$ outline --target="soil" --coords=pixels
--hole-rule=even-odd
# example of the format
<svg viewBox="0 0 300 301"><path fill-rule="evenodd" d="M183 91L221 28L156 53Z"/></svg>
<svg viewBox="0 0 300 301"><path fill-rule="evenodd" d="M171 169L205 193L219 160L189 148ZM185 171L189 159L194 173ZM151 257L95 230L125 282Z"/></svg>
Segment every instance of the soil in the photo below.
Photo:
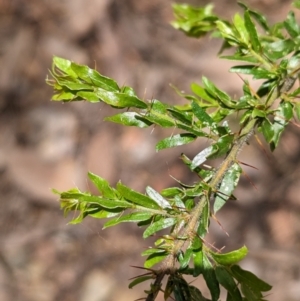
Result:
<svg viewBox="0 0 300 301"><path fill-rule="evenodd" d="M126 128L103 121L105 117L117 112L101 104L90 104L82 102L65 104L50 102L52 90L44 83L54 54L96 68L99 72L135 89L138 95L149 99L154 98L171 103L181 100L170 86L189 92L191 82L200 82L203 74L232 95L239 95L240 79L227 72L231 63L215 58L221 43L208 37L199 40L187 38L169 25L172 18L171 1L97 0L48 1L44 0L0 0L0 241L0 301L127 301L143 297L146 286L141 285L131 290L127 288L129 278L141 274L140 270L130 267L142 265L140 253L152 243L151 239L141 241L141 229L128 225L102 231L103 221L88 218L80 225L68 225L71 216L64 218L52 189L65 190L75 187L97 193L85 174L90 171L108 179L113 186L118 180L144 193L147 184L158 190L175 184L174 177L188 184L196 180L182 164L179 158L181 151L193 158L208 142L200 141L181 148L155 152L155 143L173 132L154 128L144 130L132 128ZM300 294L300 156L300 130L292 124L284 134L277 150L273 154L253 138L240 155L240 161L256 166L258 170L246 166L236 193L238 201L229 203L218 217L229 237L213 221L207 241L228 251L246 244L250 251L249 256L240 264L275 286L267 299L273 301L297 301ZM271 21L284 18L290 8L290 1L254 1L248 1L254 8L264 11ZM230 18L239 9L235 1L215 0L215 10L225 18ZM209 1L185 1L190 3L204 5ZM203 281L200 276L196 283L200 288L204 287ZM208 297L208 292L203 288L203 294Z"/></svg>

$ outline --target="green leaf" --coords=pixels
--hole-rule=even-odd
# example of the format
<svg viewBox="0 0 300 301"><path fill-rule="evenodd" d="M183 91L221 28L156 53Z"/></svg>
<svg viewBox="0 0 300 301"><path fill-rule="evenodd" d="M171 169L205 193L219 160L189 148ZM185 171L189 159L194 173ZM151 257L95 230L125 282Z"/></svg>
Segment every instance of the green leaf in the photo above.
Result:
<svg viewBox="0 0 300 301"><path fill-rule="evenodd" d="M147 104L135 96L128 95L124 93L106 91L106 90L100 88L96 88L98 89L95 89L95 94L104 102L112 106L122 108L133 107L145 109L147 108Z"/></svg>
<svg viewBox="0 0 300 301"><path fill-rule="evenodd" d="M116 225L123 222L133 222L137 223L138 222L147 220L151 218L152 216L152 214L148 212L134 212L123 216L119 216L110 220L104 224L103 229Z"/></svg>
<svg viewBox="0 0 300 301"><path fill-rule="evenodd" d="M129 95L133 96L137 96L133 88L128 86L122 86L121 91L121 92L126 94Z"/></svg>
<svg viewBox="0 0 300 301"><path fill-rule="evenodd" d="M77 76L76 72L73 71L71 67L72 62L69 60L65 59L55 56L53 58L53 68L55 67L72 77L77 78Z"/></svg>
<svg viewBox="0 0 300 301"><path fill-rule="evenodd" d="M230 198L239 180L242 170L238 163L234 163L226 172L216 195L214 203L214 213L215 213L221 209L229 198Z"/></svg>
<svg viewBox="0 0 300 301"><path fill-rule="evenodd" d="M198 137L210 137L209 133L207 133L204 131L200 131L197 129L198 127L197 125L189 126L185 125L181 123L178 123L176 124L177 128L182 129L188 132L197 136Z"/></svg>
<svg viewBox="0 0 300 301"><path fill-rule="evenodd" d="M210 81L205 77L202 77L202 81L207 92L219 102L219 103L227 108L235 108L235 104L232 100L228 94L223 91L219 89Z"/></svg>
<svg viewBox="0 0 300 301"><path fill-rule="evenodd" d="M66 88L70 90L75 94L77 91L84 90L92 91L93 89L93 88L90 84L84 83L81 82L77 80L71 79L64 77L60 76L62 77L57 77L55 78L57 82L61 87L62 88Z"/></svg>
<svg viewBox="0 0 300 301"><path fill-rule="evenodd" d="M169 202L161 195L159 193L149 186L147 186L146 189L146 191L149 197L157 203L160 207L165 209L166 208L171 208L171 206Z"/></svg>
<svg viewBox="0 0 300 301"><path fill-rule="evenodd" d="M153 275L150 275L146 276L140 276L135 279L131 282L130 283L128 286L130 289L139 284L148 280L152 280L153 279Z"/></svg>
<svg viewBox="0 0 300 301"><path fill-rule="evenodd" d="M141 256L148 256L153 254L164 253L167 251L165 249L151 248L150 248L146 250L141 253Z"/></svg>
<svg viewBox="0 0 300 301"><path fill-rule="evenodd" d="M210 96L209 95L204 88L199 85L195 83L194 82L191 86L192 91L198 96L202 99L213 105L216 105L217 103L215 99Z"/></svg>
<svg viewBox="0 0 300 301"><path fill-rule="evenodd" d="M266 117L266 113L264 109L260 110L262 109L254 108L252 112L251 116L253 119L257 117L262 117L262 118Z"/></svg>
<svg viewBox="0 0 300 301"><path fill-rule="evenodd" d="M206 161L208 157L212 154L217 150L215 146L213 145L211 145L203 150L195 156L190 167L193 170Z"/></svg>
<svg viewBox="0 0 300 301"><path fill-rule="evenodd" d="M173 117L178 121L183 123L187 125L192 125L192 115L187 113L188 112L182 112L176 109L172 108L171 110L171 108L166 111L170 112Z"/></svg>
<svg viewBox="0 0 300 301"><path fill-rule="evenodd" d="M153 123L145 119L143 119L141 115L135 112L125 112L123 113L117 114L113 116L109 117L107 117L103 120L109 121L127 126L135 126L141 128L146 128L148 127Z"/></svg>
<svg viewBox="0 0 300 301"><path fill-rule="evenodd" d="M145 262L144 265L145 268L151 268L151 267L165 259L168 254L169 253L165 252L163 253L155 253L150 255Z"/></svg>
<svg viewBox="0 0 300 301"><path fill-rule="evenodd" d="M183 257L179 257L180 268L183 269L187 267L188 266L193 254L193 250L192 246L189 246L184 253L184 256Z"/></svg>
<svg viewBox="0 0 300 301"><path fill-rule="evenodd" d="M210 301L204 297L203 296L200 290L194 286L190 285L189 284L189 288L191 295L191 301Z"/></svg>
<svg viewBox="0 0 300 301"><path fill-rule="evenodd" d="M208 157L208 159L212 159L220 157L227 154L231 147L233 142L234 136L233 134L226 134L218 139L218 141L212 145L215 151L211 153Z"/></svg>
<svg viewBox="0 0 300 301"><path fill-rule="evenodd" d="M274 137L274 132L272 123L268 120L270 119L265 118L262 123L260 127L260 131L261 130L266 141L267 142L270 144L273 141Z"/></svg>
<svg viewBox="0 0 300 301"><path fill-rule="evenodd" d="M71 69L76 73L77 77L92 85L103 89L107 91L117 92L120 90L117 84L114 80L99 74L100 73L95 70L88 67L88 66L76 64L77 63L72 62L71 65Z"/></svg>
<svg viewBox="0 0 300 301"><path fill-rule="evenodd" d="M161 191L161 195L164 197L173 197L177 195L181 195L182 194L182 190L180 188L176 187L169 187L171 188L166 188Z"/></svg>
<svg viewBox="0 0 300 301"><path fill-rule="evenodd" d="M300 1L298 0L294 0L293 2L293 6L298 9L300 9Z"/></svg>
<svg viewBox="0 0 300 301"><path fill-rule="evenodd" d="M227 270L227 269L222 266L217 266L215 270L217 280L228 292L234 301L242 301L242 297L236 283L231 275Z"/></svg>
<svg viewBox="0 0 300 301"><path fill-rule="evenodd" d="M194 7L190 5L186 4L173 4L172 6L175 17L175 21L171 23L173 27L184 32L188 36L195 37L199 37L215 29L214 21L218 18L212 14L212 10L213 6L210 4L204 7Z"/></svg>
<svg viewBox="0 0 300 301"><path fill-rule="evenodd" d="M272 60L276 60L281 58L287 55L292 52L295 48L295 43L294 41L290 39L285 39L287 40L278 40L272 43L265 44L264 47L264 54Z"/></svg>
<svg viewBox="0 0 300 301"><path fill-rule="evenodd" d="M238 32L240 40L240 41L246 45L250 44L249 43L249 34L247 29L245 25L246 25L245 22L241 16L237 13L238 14L235 14L233 22L235 27Z"/></svg>
<svg viewBox="0 0 300 301"><path fill-rule="evenodd" d="M211 263L207 257L205 253L203 253L203 276L205 280L207 287L209 288L212 299L212 301L218 301L219 299L220 293L220 289L218 281L216 277L215 271Z"/></svg>
<svg viewBox="0 0 300 301"><path fill-rule="evenodd" d="M233 265L230 269L234 277L241 283L243 283L255 290L258 290L264 292L271 290L272 286L260 279L255 275L249 271L244 270L237 265Z"/></svg>
<svg viewBox="0 0 300 301"><path fill-rule="evenodd" d="M199 227L198 228L197 232L199 236L199 237L204 238L208 231L209 222L210 216L210 206L208 201L206 199L202 212L200 219Z"/></svg>
<svg viewBox="0 0 300 301"><path fill-rule="evenodd" d="M289 12L287 17L285 21L283 23L285 28L289 34L292 38L296 38L299 36L300 32L299 26L295 17L295 15L293 11Z"/></svg>
<svg viewBox="0 0 300 301"><path fill-rule="evenodd" d="M76 99L76 95L73 94L75 93L69 92L62 91L62 92L58 94L54 94L51 99L51 100L56 101L70 101L74 100L75 97Z"/></svg>
<svg viewBox="0 0 300 301"><path fill-rule="evenodd" d="M210 116L210 115L205 112L196 102L192 101L191 107L193 112L197 118L202 124L205 127L211 127L213 130L216 126L216 124L214 121Z"/></svg>
<svg viewBox="0 0 300 301"><path fill-rule="evenodd" d="M249 9L244 3L240 2L237 3L243 8L243 9L248 11L251 16L262 26L264 30L268 32L269 31L269 27L266 20L265 16L255 11Z"/></svg>
<svg viewBox="0 0 300 301"><path fill-rule="evenodd" d="M163 113L153 110L151 110L151 111L143 116L142 117L147 120L164 128L167 128L176 126L176 124L174 120L169 116L165 113Z"/></svg>
<svg viewBox="0 0 300 301"><path fill-rule="evenodd" d="M252 47L255 52L259 53L261 49L261 46L256 29L254 24L251 19L250 14L248 10L246 10L244 14L245 26L249 35L250 40L251 44Z"/></svg>
<svg viewBox="0 0 300 301"><path fill-rule="evenodd" d="M271 79L276 77L276 74L265 69L261 67L257 67L256 65L242 65L238 66L231 67L229 71L233 73L237 73L244 74L253 75L253 78L256 79Z"/></svg>
<svg viewBox="0 0 300 301"><path fill-rule="evenodd" d="M292 106L290 102L282 102L279 106L279 107L275 114L273 126L274 135L271 144L270 143L271 150L273 150L278 146L279 140L283 131L288 123L288 121L292 118L293 114L293 110Z"/></svg>
<svg viewBox="0 0 300 301"><path fill-rule="evenodd" d="M241 290L243 294L247 299L247 301L261 301L263 296L261 292L258 290L253 290L248 286L243 283L241 285Z"/></svg>
<svg viewBox="0 0 300 301"><path fill-rule="evenodd" d="M159 210L162 209L155 201L143 194L137 192L124 185L120 182L117 185L117 190L120 194L122 196L128 201L138 205L144 207L144 208L155 209Z"/></svg>
<svg viewBox="0 0 300 301"><path fill-rule="evenodd" d="M124 209L122 208L117 208L114 210L107 211L100 208L100 211L96 210L98 211L93 212L89 212L88 215L94 218L100 219L109 218L115 217L115 216L120 214L120 213L124 211Z"/></svg>
<svg viewBox="0 0 300 301"><path fill-rule="evenodd" d="M176 207L176 209L181 210L181 211L186 210L186 206L179 195L175 195L174 200L173 198L174 204L172 205Z"/></svg>
<svg viewBox="0 0 300 301"><path fill-rule="evenodd" d="M237 250L235 250L231 252L220 254L218 253L210 252L210 254L212 257L218 264L223 265L231 265L236 263L240 261L247 255L248 251L247 247L245 246L243 246L243 247Z"/></svg>
<svg viewBox="0 0 300 301"><path fill-rule="evenodd" d="M236 31L234 31L230 25L223 21L218 20L215 22L222 36L230 45L235 46L239 45L239 41L236 36Z"/></svg>
<svg viewBox="0 0 300 301"><path fill-rule="evenodd" d="M60 195L62 201L65 200L77 200L79 204L80 203L95 204L107 209L124 208L130 208L133 206L128 202L123 200L103 198L98 196L94 196L86 193L83 193L76 189L73 189L66 192L62 192Z"/></svg>
<svg viewBox="0 0 300 301"><path fill-rule="evenodd" d="M143 236L145 238L146 238L161 230L165 229L174 225L177 223L177 219L175 218L162 218L155 222L154 222L144 231Z"/></svg>
<svg viewBox="0 0 300 301"><path fill-rule="evenodd" d="M258 63L259 61L254 57L250 54L240 55L242 54L237 53L236 54L228 56L221 56L222 59L224 59L238 61L243 61L251 63Z"/></svg>
<svg viewBox="0 0 300 301"><path fill-rule="evenodd" d="M160 141L156 144L156 151L158 151L164 149L178 146L182 145L187 144L194 141L197 137L196 135L188 133L184 133L182 134L178 134L164 139Z"/></svg>
<svg viewBox="0 0 300 301"><path fill-rule="evenodd" d="M108 181L102 178L101 177L90 172L89 171L88 176L89 178L95 186L96 186L98 190L104 197L109 198L114 198L116 197L115 193L115 189L114 189L109 185Z"/></svg>
<svg viewBox="0 0 300 301"><path fill-rule="evenodd" d="M293 116L293 107L291 103L285 101L280 104L280 108L282 112L283 117L286 122L290 121L290 120Z"/></svg>
<svg viewBox="0 0 300 301"><path fill-rule="evenodd" d="M193 258L194 268L193 275L194 277L198 277L203 271L204 267L203 266L203 253L202 249L197 250L199 251L193 253Z"/></svg>
<svg viewBox="0 0 300 301"><path fill-rule="evenodd" d="M294 102L294 108L296 115L299 121L300 119L300 102L296 102L295 104Z"/></svg>
<svg viewBox="0 0 300 301"><path fill-rule="evenodd" d="M176 273L173 277L171 276L173 278L174 286L174 293L175 301L180 301L193 300L190 298L192 298L189 285L184 278L179 275L176 275Z"/></svg>
<svg viewBox="0 0 300 301"><path fill-rule="evenodd" d="M79 97L81 99L86 100L92 103L95 103L100 101L98 96L93 92L87 91L80 91L76 93L77 97Z"/></svg>

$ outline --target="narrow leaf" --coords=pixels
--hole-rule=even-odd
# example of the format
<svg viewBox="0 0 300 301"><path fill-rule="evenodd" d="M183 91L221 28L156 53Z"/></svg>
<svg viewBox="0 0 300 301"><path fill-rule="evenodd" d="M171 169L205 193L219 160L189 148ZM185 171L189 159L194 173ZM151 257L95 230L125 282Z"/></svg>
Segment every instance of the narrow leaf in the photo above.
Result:
<svg viewBox="0 0 300 301"><path fill-rule="evenodd" d="M217 103L215 99L213 98L208 94L207 93L204 88L199 85L195 83L194 82L191 86L192 91L198 96L202 99L206 101L211 104L216 105Z"/></svg>
<svg viewBox="0 0 300 301"><path fill-rule="evenodd" d="M220 293L220 289L218 281L216 277L215 271L211 263L205 254L204 252L203 257L203 276L205 280L206 284L210 291L211 295L212 301L218 301L219 299Z"/></svg>
<svg viewBox="0 0 300 301"><path fill-rule="evenodd" d="M147 220L151 218L152 216L152 214L148 212L134 212L127 215L121 216L120 218L120 216L110 220L104 224L103 229L116 225L123 222L133 222L137 223L138 222Z"/></svg>
<svg viewBox="0 0 300 301"><path fill-rule="evenodd" d="M172 226L176 224L177 220L176 218L161 218L161 219L155 222L154 222L144 231L143 236L145 238L146 238L161 230L165 229Z"/></svg>
<svg viewBox="0 0 300 301"><path fill-rule="evenodd" d="M139 284L148 280L152 280L153 279L153 275L150 275L146 276L140 276L132 281L128 286L130 289Z"/></svg>
<svg viewBox="0 0 300 301"><path fill-rule="evenodd" d="M183 257L179 259L180 267L182 269L186 268L188 266L193 254L193 249L191 245L189 248L187 248L185 252Z"/></svg>
<svg viewBox="0 0 300 301"><path fill-rule="evenodd" d="M221 266L217 266L215 270L216 276L219 283L227 290L231 297L233 301L242 301L242 297L236 283L231 275L227 270L227 269Z"/></svg>
<svg viewBox="0 0 300 301"><path fill-rule="evenodd" d="M128 95L124 93L106 91L106 90L100 88L96 88L98 89L95 89L95 94L104 102L112 106L122 108L133 107L145 109L147 108L147 104L135 96Z"/></svg>
<svg viewBox="0 0 300 301"><path fill-rule="evenodd" d="M216 148L212 145L206 148L196 155L192 161L191 167L192 171L194 169L206 161L208 156L209 156L216 151Z"/></svg>
<svg viewBox="0 0 300 301"><path fill-rule="evenodd" d="M240 261L247 255L248 251L247 247L245 246L243 246L243 247L237 250L235 250L231 252L221 254L212 252L210 252L210 254L217 263L223 265L231 265L236 263Z"/></svg>
<svg viewBox="0 0 300 301"><path fill-rule="evenodd" d="M213 119L206 113L204 109L200 107L197 103L193 101L191 105L193 112L198 119L203 125L205 127L216 127L216 125Z"/></svg>
<svg viewBox="0 0 300 301"><path fill-rule="evenodd" d="M256 288L261 291L264 292L271 290L272 286L260 279L255 275L249 271L244 270L240 267L237 265L235 265L231 267L231 271L236 279L241 283L244 283L248 285L249 287Z"/></svg>
<svg viewBox="0 0 300 301"><path fill-rule="evenodd" d="M71 66L72 62L69 60L65 59L55 56L53 58L53 68L55 67L72 77L77 78L77 77L76 73L72 70Z"/></svg>
<svg viewBox="0 0 300 301"><path fill-rule="evenodd" d="M294 105L294 110L299 121L300 119L300 102L296 102Z"/></svg>
<svg viewBox="0 0 300 301"><path fill-rule="evenodd" d="M90 172L89 171L88 176L89 178L97 188L101 194L105 197L110 198L115 198L116 196L114 191L116 190L109 186L109 184L108 181L102 178L101 177Z"/></svg>
<svg viewBox="0 0 300 301"><path fill-rule="evenodd" d="M162 253L155 253L150 255L145 262L144 265L145 268L150 268L154 265L160 262L165 259L168 254L169 253L166 252Z"/></svg>
<svg viewBox="0 0 300 301"><path fill-rule="evenodd" d="M148 186L146 187L146 191L149 197L157 203L160 207L165 209L166 208L171 208L171 206L169 202L161 195L155 190L152 187Z"/></svg>
<svg viewBox="0 0 300 301"><path fill-rule="evenodd" d="M292 38L296 38L298 37L300 33L299 26L297 22L295 17L295 13L291 11L292 12L289 12L287 17L285 21L283 23L285 28L289 34Z"/></svg>
<svg viewBox="0 0 300 301"><path fill-rule="evenodd" d="M76 64L77 63L72 62L71 65L72 70L74 71L79 78L92 85L103 89L108 91L117 92L120 90L116 82L112 79L99 74L100 73L95 70L88 67L88 66Z"/></svg>
<svg viewBox="0 0 300 301"><path fill-rule="evenodd" d="M250 44L249 43L249 34L246 28L245 23L246 19L245 22L242 17L237 13L238 14L235 14L233 22L234 22L234 25L239 34L240 38L240 41L246 45Z"/></svg>
<svg viewBox="0 0 300 301"><path fill-rule="evenodd" d="M202 238L204 238L208 231L209 222L210 216L210 206L208 201L206 199L205 201L205 205L204 205L200 219L200 221L197 233Z"/></svg>
<svg viewBox="0 0 300 301"><path fill-rule="evenodd" d="M250 14L248 10L246 10L244 14L245 24L245 26L248 32L251 44L252 47L255 52L259 53L261 49L261 45L259 40L255 25L254 24L251 19Z"/></svg>
<svg viewBox="0 0 300 301"><path fill-rule="evenodd" d="M164 139L160 141L156 144L156 150L158 151L164 149L178 146L182 145L187 144L194 141L197 137L196 135L188 133L184 133L182 134L178 134Z"/></svg>
<svg viewBox="0 0 300 301"><path fill-rule="evenodd" d="M135 112L125 112L109 117L107 117L103 120L109 121L127 126L135 126L140 128L144 128L148 127L153 123L145 119L139 114Z"/></svg>
<svg viewBox="0 0 300 301"><path fill-rule="evenodd" d="M195 277L199 276L203 271L204 268L203 263L203 252L201 249L196 252L193 253L194 270L193 275Z"/></svg>
<svg viewBox="0 0 300 301"><path fill-rule="evenodd" d="M221 185L216 194L214 205L214 213L215 213L221 209L229 198L230 198L239 180L242 170L238 163L234 163L228 170L225 175L221 183Z"/></svg>
<svg viewBox="0 0 300 301"><path fill-rule="evenodd" d="M274 132L273 127L269 119L265 118L262 123L260 127L260 131L261 130L266 141L266 142L271 143L274 138Z"/></svg>
<svg viewBox="0 0 300 301"><path fill-rule="evenodd" d="M152 209L156 209L160 210L161 208L155 201L143 194L137 192L124 185L120 182L117 185L117 191L127 200L138 205L143 207Z"/></svg>
<svg viewBox="0 0 300 301"><path fill-rule="evenodd" d="M204 83L205 88L209 94L213 96L218 102L227 108L235 108L235 104L232 100L230 96L225 92L219 89L210 81L205 77L203 75L202 79L203 85Z"/></svg>

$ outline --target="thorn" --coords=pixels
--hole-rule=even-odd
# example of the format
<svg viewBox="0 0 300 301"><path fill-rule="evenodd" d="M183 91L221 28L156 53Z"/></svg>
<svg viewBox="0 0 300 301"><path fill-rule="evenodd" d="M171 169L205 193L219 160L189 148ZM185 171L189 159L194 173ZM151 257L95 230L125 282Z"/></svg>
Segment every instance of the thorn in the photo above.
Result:
<svg viewBox="0 0 300 301"><path fill-rule="evenodd" d="M149 272L147 273L141 274L130 278L127 280L131 280L136 279L142 276L153 275L155 274Z"/></svg>
<svg viewBox="0 0 300 301"><path fill-rule="evenodd" d="M147 268L138 266L131 265L129 266L135 268L145 270L155 273L156 273L156 271L152 269Z"/></svg>
<svg viewBox="0 0 300 301"><path fill-rule="evenodd" d="M229 237L229 234L228 233L224 228L220 222L214 214L211 215L212 217L218 224L225 234Z"/></svg>
<svg viewBox="0 0 300 301"><path fill-rule="evenodd" d="M268 159L270 162L271 160L271 159L267 152L262 143L258 137L259 136L255 135L254 136L261 149Z"/></svg>
<svg viewBox="0 0 300 301"><path fill-rule="evenodd" d="M252 186L252 187L258 191L258 188L257 187L245 171L243 170L242 174L244 175Z"/></svg>
<svg viewBox="0 0 300 301"><path fill-rule="evenodd" d="M259 170L257 167L251 165L241 161L238 161L238 163L239 163L246 166L250 167L254 169Z"/></svg>
<svg viewBox="0 0 300 301"><path fill-rule="evenodd" d="M152 135L156 127L156 125L155 123L150 133L150 135Z"/></svg>

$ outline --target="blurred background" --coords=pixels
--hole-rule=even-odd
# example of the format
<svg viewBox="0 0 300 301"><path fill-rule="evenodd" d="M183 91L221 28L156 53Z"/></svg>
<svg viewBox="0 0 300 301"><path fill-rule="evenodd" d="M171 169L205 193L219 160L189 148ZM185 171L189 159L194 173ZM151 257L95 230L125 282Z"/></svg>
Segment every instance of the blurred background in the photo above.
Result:
<svg viewBox="0 0 300 301"><path fill-rule="evenodd" d="M220 46L219 41L206 38L199 40L189 39L169 25L172 18L171 1L153 0L62 0L0 0L0 301L128 301L143 297L146 286L141 285L131 290L127 288L130 278L142 273L130 265L143 265L139 254L151 244L152 240L140 241L141 230L129 224L102 231L103 221L87 218L81 225L68 225L69 218L64 218L52 189L64 190L74 187L95 192L85 173L90 171L108 179L113 186L120 178L126 185L143 192L147 184L158 190L176 184L170 175L187 183L195 180L179 159L181 151L192 157L202 149L207 141L200 141L181 148L155 153L155 142L171 133L154 128L143 130L132 128L126 128L103 121L104 117L117 113L103 104L74 103L66 104L51 102L52 89L44 83L54 54L95 68L101 73L117 80L119 84L132 85L140 97L154 98L171 103L179 100L170 83L187 92L191 82L199 82L203 74L232 95L240 95L241 80L236 76L227 73L230 63L215 58ZM217 224L213 223L207 240L228 251L245 244L250 249L249 256L242 263L242 267L251 270L274 286L268 297L272 301L299 301L300 289L300 130L292 124L283 135L279 148L273 153L263 150L254 138L241 154L240 160L255 166L260 170L245 167L245 171L257 189L243 176L236 194L239 200L228 204L218 217L230 237L226 236ZM291 1L277 0L248 0L251 7L265 12L271 22L283 19L289 10ZM229 19L239 8L235 1L214 0L215 11ZM207 1L186 1L191 4L204 5ZM195 285L204 287L200 276Z"/></svg>

